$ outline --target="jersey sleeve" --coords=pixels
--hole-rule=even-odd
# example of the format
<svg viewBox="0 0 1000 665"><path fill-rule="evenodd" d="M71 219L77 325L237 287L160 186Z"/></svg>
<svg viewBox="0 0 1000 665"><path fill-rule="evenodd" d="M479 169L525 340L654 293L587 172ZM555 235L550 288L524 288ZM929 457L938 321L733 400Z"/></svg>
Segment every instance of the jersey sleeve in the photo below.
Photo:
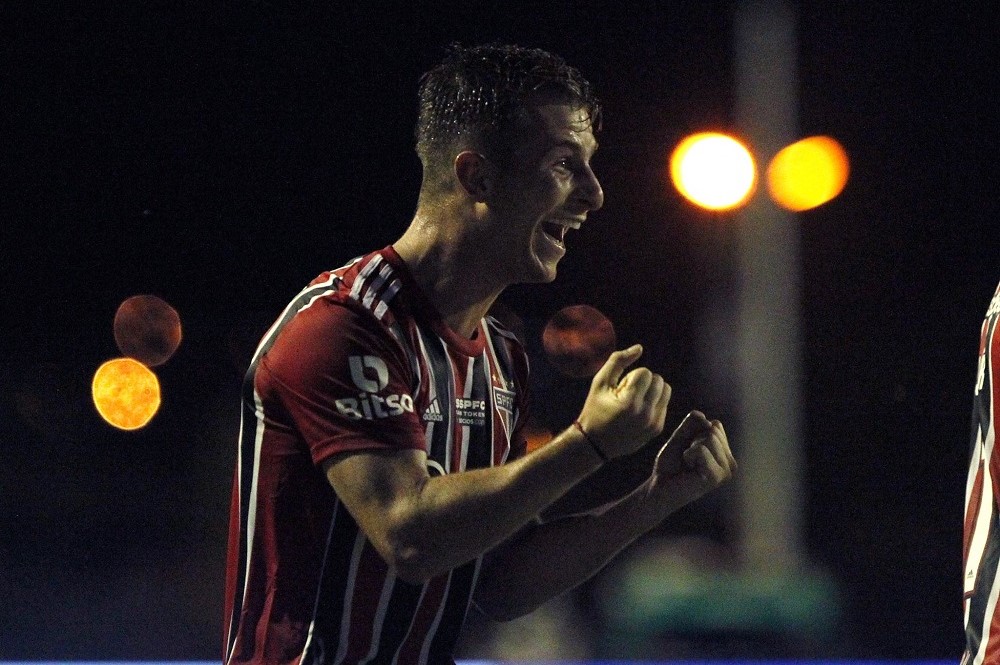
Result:
<svg viewBox="0 0 1000 665"><path fill-rule="evenodd" d="M367 312L357 310L344 303L326 299L318 301L297 314L281 331L275 342L260 362L255 387L264 405L264 413L282 426L295 430L308 448L313 461L317 464L337 453L373 449L425 449L422 421L415 413L412 394L413 372L401 347L388 332Z"/></svg>

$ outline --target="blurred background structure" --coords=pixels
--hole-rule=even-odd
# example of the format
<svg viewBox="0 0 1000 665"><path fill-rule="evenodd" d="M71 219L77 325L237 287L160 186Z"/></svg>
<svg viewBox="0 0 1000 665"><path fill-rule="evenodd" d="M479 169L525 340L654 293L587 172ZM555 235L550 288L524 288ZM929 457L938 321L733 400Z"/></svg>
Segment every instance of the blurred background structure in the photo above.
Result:
<svg viewBox="0 0 1000 665"><path fill-rule="evenodd" d="M10 37L1 44L5 94L0 277L5 347L0 372L0 660L211 660L220 654L224 556L241 376L257 339L291 296L318 272L397 239L412 215L420 174L412 143L417 80L449 43L499 40L552 49L585 72L606 104L605 125L594 165L606 192L606 206L568 240L569 250L552 285L513 288L502 298L503 313L519 326L532 356L539 432L559 430L574 418L588 381L563 374L543 353L542 329L566 305L588 304L609 317L620 345L643 342L646 363L667 377L674 389L668 427L693 407L730 422L731 439L749 477L681 511L596 578L527 618L501 626L472 615L465 658L735 658L956 659L961 649L960 543L969 417L978 327L1000 275L1000 236L996 229L998 75L988 57L1000 10L988 3L787 2L789 79L762 110L772 114L765 136L753 126L745 58L782 46L739 18L765 2L511 3L300 3L248 0L223 3L92 3L84 7L24 3L4 9ZM698 131L726 131L745 138L761 169L784 144L807 136L832 135L851 156L851 175L844 192L817 208L777 217L790 253L765 255L764 266L789 277L764 289L796 314L790 343L795 369L765 377L746 369L746 352L762 338L747 326L740 291L746 284L746 233L770 205L762 182L745 209L710 213L687 202L669 182L668 157L683 137ZM128 432L105 423L91 400L91 381L99 365L122 353L113 326L120 304L140 293L156 295L177 312L184 333L167 360L153 367L161 391L158 409L148 425ZM641 481L657 442L628 459L614 462L558 506L578 510L618 495ZM761 455L746 418L776 406L775 386L786 391L777 440L780 452ZM747 546L745 521L767 498L784 514L758 548Z"/></svg>

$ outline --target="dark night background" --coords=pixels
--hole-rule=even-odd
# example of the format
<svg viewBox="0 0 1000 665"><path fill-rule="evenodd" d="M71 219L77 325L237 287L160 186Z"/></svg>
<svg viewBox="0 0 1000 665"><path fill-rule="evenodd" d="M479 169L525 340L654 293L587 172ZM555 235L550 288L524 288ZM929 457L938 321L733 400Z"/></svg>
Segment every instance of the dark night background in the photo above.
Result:
<svg viewBox="0 0 1000 665"><path fill-rule="evenodd" d="M7 5L3 11L3 218L0 244L4 350L0 377L0 658L113 658L216 659L220 651L224 553L241 375L251 344L294 293L318 272L398 238L412 214L420 175L411 140L417 80L450 42L509 41L555 50L591 78L607 107L596 168L606 191L606 206L576 235L554 285L511 289L504 302L528 321L542 321L563 305L586 302L609 314L623 343L644 342L645 360L673 384L672 423L694 404L705 408L698 334L725 266L726 222L695 211L664 180L666 156L679 139L692 130L732 127L731 3L720 2L550 3L434 3L375 9L366 3L246 2L170 2ZM806 2L798 3L800 135L829 134L840 140L852 158L852 177L840 198L801 216L805 379L806 543L809 559L832 573L844 594L851 655L886 658L957 658L961 648L961 526L969 418L979 325L998 278L995 60L988 58L1000 11L983 3ZM102 423L88 398L89 380L99 363L118 354L110 327L118 303L135 293L155 293L179 309L185 338L176 356L157 370L164 392L162 410L143 431L122 433Z"/></svg>

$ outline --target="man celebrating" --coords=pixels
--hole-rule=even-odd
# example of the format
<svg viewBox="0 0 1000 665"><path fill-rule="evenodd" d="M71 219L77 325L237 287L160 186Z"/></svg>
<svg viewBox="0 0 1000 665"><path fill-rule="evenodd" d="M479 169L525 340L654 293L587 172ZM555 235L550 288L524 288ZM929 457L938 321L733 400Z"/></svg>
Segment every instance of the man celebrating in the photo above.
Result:
<svg viewBox="0 0 1000 665"><path fill-rule="evenodd" d="M486 313L508 284L551 281L566 250L565 237L603 204L603 191L590 165L601 111L587 81L558 57L536 49L492 45L454 49L422 79L416 140L424 175L414 219L398 242L319 276L293 300L262 340L247 374L229 543L224 659L225 663L449 663L470 602L496 620L515 618L590 577L624 548L672 512L729 479L736 466L721 424L692 411L660 452L648 480L620 501L589 514L542 522L537 515L609 459L634 452L662 431L671 390L662 378L645 368L629 369L643 353L639 345L613 353L595 377L576 422L542 448L526 455L527 359L518 341Z"/></svg>

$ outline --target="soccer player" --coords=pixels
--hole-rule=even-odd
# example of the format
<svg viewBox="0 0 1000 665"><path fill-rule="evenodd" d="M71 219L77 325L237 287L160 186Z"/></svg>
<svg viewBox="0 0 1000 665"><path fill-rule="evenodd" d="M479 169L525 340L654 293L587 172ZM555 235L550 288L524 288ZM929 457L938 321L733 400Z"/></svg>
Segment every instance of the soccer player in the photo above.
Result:
<svg viewBox="0 0 1000 665"><path fill-rule="evenodd" d="M486 313L508 284L552 281L567 240L603 202L603 191L591 167L601 110L588 82L558 57L540 50L493 45L453 49L421 82L416 139L424 177L412 223L398 241L318 277L295 298L264 337L245 378L243 419L233 497L227 573L224 659L225 663L453 663L452 652L470 604L499 620L517 617L593 575L623 548L660 523L670 513L728 480L736 467L722 424L694 411L686 417L660 452L647 480L622 500L589 514L542 522L539 513L608 460L633 452L662 431L671 390L661 376L635 365L643 351L639 345L614 352L595 376L576 422L539 450L526 454L527 360L519 341Z"/></svg>
<svg viewBox="0 0 1000 665"><path fill-rule="evenodd" d="M997 480L1000 476L1000 458L995 454L997 411L1000 406L1000 366L993 364L1000 361L1000 332L997 328L1000 317L1000 287L999 285L985 315L981 330L972 422L971 453L966 490L963 554L964 570L964 621L966 632L966 644L962 665L982 664L993 665L1000 663L1000 613L996 610L1000 586L1000 515L998 511Z"/></svg>

